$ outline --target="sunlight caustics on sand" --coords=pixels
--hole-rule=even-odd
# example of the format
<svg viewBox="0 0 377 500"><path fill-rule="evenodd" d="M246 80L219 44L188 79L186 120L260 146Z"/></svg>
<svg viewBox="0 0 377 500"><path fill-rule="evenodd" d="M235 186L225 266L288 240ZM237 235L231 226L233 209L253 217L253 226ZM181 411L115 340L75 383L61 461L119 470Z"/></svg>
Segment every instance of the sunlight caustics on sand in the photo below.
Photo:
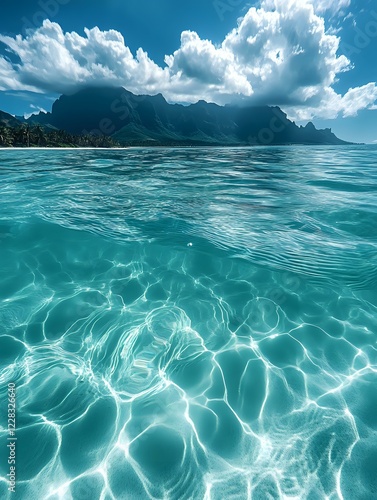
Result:
<svg viewBox="0 0 377 500"><path fill-rule="evenodd" d="M367 146L343 147L278 147L235 149L142 149L95 151L0 151L0 401L6 401L8 383L15 383L17 396L17 499L214 499L371 499L377 496L377 191L376 148ZM6 409L0 412L0 498L15 498L8 491Z"/></svg>

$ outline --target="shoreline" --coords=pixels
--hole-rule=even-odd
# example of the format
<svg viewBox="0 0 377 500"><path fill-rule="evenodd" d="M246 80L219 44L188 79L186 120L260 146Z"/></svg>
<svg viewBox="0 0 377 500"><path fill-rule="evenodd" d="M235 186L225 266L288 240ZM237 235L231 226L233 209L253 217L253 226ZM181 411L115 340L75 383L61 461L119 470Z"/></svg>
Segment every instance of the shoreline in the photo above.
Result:
<svg viewBox="0 0 377 500"><path fill-rule="evenodd" d="M35 150L39 151L50 150L92 150L120 150L118 151L134 149L201 149L205 148L218 149L243 149L252 148L285 147L326 147L365 146L377 146L375 143L359 143L337 144L301 144L292 143L288 144L276 144L262 145L258 144L248 145L172 145L162 145L156 146L148 145L123 146L117 147L58 147L54 146L50 147L24 147L20 146L14 147L6 147L0 146L0 151L4 150L9 151Z"/></svg>
<svg viewBox="0 0 377 500"><path fill-rule="evenodd" d="M106 148L96 147L0 147L0 150L55 150L122 150L131 149L128 147L110 147Z"/></svg>

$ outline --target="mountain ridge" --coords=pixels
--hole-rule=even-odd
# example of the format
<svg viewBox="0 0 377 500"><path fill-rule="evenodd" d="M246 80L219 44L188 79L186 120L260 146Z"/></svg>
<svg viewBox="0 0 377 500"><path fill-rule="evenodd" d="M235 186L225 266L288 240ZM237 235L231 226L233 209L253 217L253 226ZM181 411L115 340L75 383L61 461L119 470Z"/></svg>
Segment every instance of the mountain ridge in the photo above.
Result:
<svg viewBox="0 0 377 500"><path fill-rule="evenodd" d="M10 114L0 110L0 126L5 127L15 127L19 125L20 121L16 118Z"/></svg>
<svg viewBox="0 0 377 500"><path fill-rule="evenodd" d="M135 95L122 87L93 87L83 89L71 95L61 95L53 104L51 112L41 112L22 121L28 124L37 124L50 129L63 130L71 134L109 136L121 145L127 146L148 145L162 146L167 145L224 146L271 145L298 144L317 145L338 145L351 144L336 137L330 129L318 130L310 121L305 127L296 125L278 106L236 106L230 105L222 106L202 100L186 106L181 104L169 104L161 94L153 95Z"/></svg>

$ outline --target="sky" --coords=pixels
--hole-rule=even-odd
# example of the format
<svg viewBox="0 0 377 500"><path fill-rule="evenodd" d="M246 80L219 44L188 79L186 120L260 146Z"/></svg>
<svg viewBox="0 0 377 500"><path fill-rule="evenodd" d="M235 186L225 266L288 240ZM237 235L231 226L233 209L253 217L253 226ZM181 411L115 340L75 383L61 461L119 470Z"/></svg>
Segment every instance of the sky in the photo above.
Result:
<svg viewBox="0 0 377 500"><path fill-rule="evenodd" d="M62 93L71 94L86 86L120 85L137 94L156 94L161 92L169 102L194 103L201 99L219 104L258 105L278 105L299 125L311 120L319 128L331 128L341 139L368 143L377 142L377 0L262 0L250 2L240 0L100 0L2 0L0 24L0 109L15 115L27 115L43 110L50 111L54 100Z"/></svg>

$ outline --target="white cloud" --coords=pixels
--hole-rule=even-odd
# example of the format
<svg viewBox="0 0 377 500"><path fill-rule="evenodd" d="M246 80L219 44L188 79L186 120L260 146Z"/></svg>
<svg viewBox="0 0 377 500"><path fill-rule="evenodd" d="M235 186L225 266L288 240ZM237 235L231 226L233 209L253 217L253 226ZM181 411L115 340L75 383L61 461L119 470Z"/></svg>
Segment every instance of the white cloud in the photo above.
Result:
<svg viewBox="0 0 377 500"><path fill-rule="evenodd" d="M353 116L357 115L358 111L367 108L372 101L374 103L377 99L377 87L375 82L371 82L364 86L350 89L342 98L342 106L344 110L343 114L345 117L349 116ZM372 106L375 110L375 106Z"/></svg>
<svg viewBox="0 0 377 500"><path fill-rule="evenodd" d="M377 109L374 103L377 99L377 87L375 82L371 82L361 87L351 88L343 96L337 93L330 87L325 90L317 106L287 107L285 110L290 118L298 120L306 120L316 118L333 119L340 115L347 117L356 116L358 112L364 109Z"/></svg>
<svg viewBox="0 0 377 500"><path fill-rule="evenodd" d="M272 100L276 103L302 103L319 95L323 89L333 83L337 74L348 69L349 61L345 56L336 56L340 38L326 34L323 19L314 14L313 7L307 2L266 0L261 9L251 8L242 20L238 27L227 36L223 44L234 56L239 67L252 83L255 94L262 101Z"/></svg>
<svg viewBox="0 0 377 500"><path fill-rule="evenodd" d="M141 47L134 56L127 46L122 35L114 30L102 31L97 28L84 30L84 36L74 32L64 33L58 24L47 21L38 29L23 37L19 35L14 38L0 35L0 40L20 58L18 65L0 57L0 89L29 90L44 92L71 93L86 85L121 85L135 93L162 93L169 101L192 102L203 99L221 104L242 100L251 104L267 104L283 106L293 118L332 117L342 114L348 116L356 114L358 110L373 107L377 97L377 86L373 83L350 90L343 96L334 91L333 86L341 72L351 70L350 61L343 55L337 55L340 41L339 35L326 31L324 19L318 13L329 10L333 12L349 5L349 0L340 0L336 3L329 0L262 0L259 8L252 7L219 45L202 39L194 31L183 31L180 46L173 54L165 56L165 66L160 68Z"/></svg>
<svg viewBox="0 0 377 500"><path fill-rule="evenodd" d="M85 28L85 37L81 36L74 32L64 34L59 25L46 20L40 28L33 32L29 32L24 39L20 34L15 38L0 35L0 40L10 48L20 58L21 63L9 69L14 79L16 72L19 85L41 91L50 91L60 93L71 92L83 85L126 84L132 91L147 85L151 81L162 81L165 72L150 60L143 50L139 49L135 58L124 42L123 36L115 30L101 32L97 27L90 30Z"/></svg>
<svg viewBox="0 0 377 500"><path fill-rule="evenodd" d="M33 88L20 82L18 73L11 63L4 57L0 57L0 91L9 90L34 90Z"/></svg>
<svg viewBox="0 0 377 500"><path fill-rule="evenodd" d="M344 12L351 4L351 0L310 0L310 3L312 3L316 12L321 13L330 12L331 14L335 14L340 12Z"/></svg>
<svg viewBox="0 0 377 500"><path fill-rule="evenodd" d="M39 106L36 106L32 104L31 103L30 107L33 111L29 113L25 113L23 117L27 119L34 115L38 115L41 111L42 112L46 113L47 111L43 108Z"/></svg>

